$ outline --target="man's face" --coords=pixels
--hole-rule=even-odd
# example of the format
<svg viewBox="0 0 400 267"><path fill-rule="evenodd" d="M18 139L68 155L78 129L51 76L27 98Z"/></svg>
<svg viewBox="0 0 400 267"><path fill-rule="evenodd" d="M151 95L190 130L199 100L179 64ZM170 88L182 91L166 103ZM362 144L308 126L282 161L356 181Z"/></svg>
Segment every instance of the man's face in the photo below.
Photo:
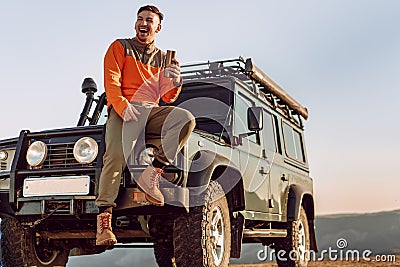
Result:
<svg viewBox="0 0 400 267"><path fill-rule="evenodd" d="M161 26L159 16L156 14L150 11L145 10L139 13L135 24L135 29L138 37L140 41L144 42L149 43L153 42L156 33L157 33L161 30Z"/></svg>

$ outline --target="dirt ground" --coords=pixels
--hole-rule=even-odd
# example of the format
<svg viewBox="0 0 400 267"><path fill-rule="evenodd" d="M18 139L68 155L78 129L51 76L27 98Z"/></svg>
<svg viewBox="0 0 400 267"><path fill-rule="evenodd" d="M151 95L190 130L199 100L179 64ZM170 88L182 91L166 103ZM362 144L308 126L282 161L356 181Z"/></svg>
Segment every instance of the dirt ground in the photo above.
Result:
<svg viewBox="0 0 400 267"><path fill-rule="evenodd" d="M329 261L327 260L315 262L311 262L307 265L310 267L322 266L333 267L350 266L371 267L393 267L400 266L400 255L396 255L396 261L387 262L383 262L371 261L370 262L362 261L358 262L354 261ZM253 264L251 265L232 265L230 266L239 267L276 267L279 265L275 264Z"/></svg>

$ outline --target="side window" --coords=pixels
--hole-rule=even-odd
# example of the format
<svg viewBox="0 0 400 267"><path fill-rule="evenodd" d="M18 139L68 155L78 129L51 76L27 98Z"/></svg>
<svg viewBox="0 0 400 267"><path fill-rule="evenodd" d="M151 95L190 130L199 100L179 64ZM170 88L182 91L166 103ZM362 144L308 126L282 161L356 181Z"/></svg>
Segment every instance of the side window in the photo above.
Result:
<svg viewBox="0 0 400 267"><path fill-rule="evenodd" d="M299 161L304 162L305 162L304 152L302 142L302 138L300 133L292 128L288 124L284 123L283 126L284 138L285 142L286 154L290 157Z"/></svg>
<svg viewBox="0 0 400 267"><path fill-rule="evenodd" d="M265 111L264 112L264 116L263 121L264 123L263 132L264 148L271 151L276 151L276 143L275 134L274 123L273 118L271 114Z"/></svg>
<svg viewBox="0 0 400 267"><path fill-rule="evenodd" d="M236 97L235 110L235 131L237 135L249 132L248 128L247 115L247 109L250 107L255 106L255 103L241 94L240 92ZM252 136L244 137L255 143L257 143L257 136L255 135L250 135Z"/></svg>
<svg viewBox="0 0 400 267"><path fill-rule="evenodd" d="M295 143L296 153L296 158L300 161L305 162L304 153L302 142L301 134L298 132L294 130L293 129L294 145Z"/></svg>

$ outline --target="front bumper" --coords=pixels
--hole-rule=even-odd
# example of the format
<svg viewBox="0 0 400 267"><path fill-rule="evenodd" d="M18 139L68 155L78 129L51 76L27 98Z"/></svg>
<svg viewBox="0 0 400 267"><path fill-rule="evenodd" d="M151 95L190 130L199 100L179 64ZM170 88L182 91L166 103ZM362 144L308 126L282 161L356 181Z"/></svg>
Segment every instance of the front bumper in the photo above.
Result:
<svg viewBox="0 0 400 267"><path fill-rule="evenodd" d="M95 205L95 196L56 196L58 197L50 196L40 197L26 197L17 199L18 207L18 212L16 212L16 215L42 215L42 216L50 214L61 215L74 215L97 214L99 209Z"/></svg>
<svg viewBox="0 0 400 267"><path fill-rule="evenodd" d="M50 214L55 215L66 215L81 216L94 214L98 214L99 210L95 203L96 196L37 196L35 197L22 197L17 199L18 211L16 216L39 215L45 216ZM189 189L180 187L163 188L159 188L165 197L165 206L161 207L154 206L145 200L145 194L136 188L125 188L121 189L116 202L118 206L114 209L116 213L124 214L125 213L141 215L150 214L164 214L184 208L187 212L189 205Z"/></svg>

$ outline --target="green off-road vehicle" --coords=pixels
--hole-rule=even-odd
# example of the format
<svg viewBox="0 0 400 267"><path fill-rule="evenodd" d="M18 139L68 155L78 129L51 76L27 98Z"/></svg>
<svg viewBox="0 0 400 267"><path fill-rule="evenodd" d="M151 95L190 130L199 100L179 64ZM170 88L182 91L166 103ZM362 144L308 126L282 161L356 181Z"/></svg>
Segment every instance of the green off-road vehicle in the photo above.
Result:
<svg viewBox="0 0 400 267"><path fill-rule="evenodd" d="M150 205L134 181L151 161L154 151L162 141L162 137L146 135L145 141L137 144L124 172L117 201L118 206L114 209L112 226L120 244L148 243L154 247L155 258L159 266L228 266L230 258L240 258L243 243L261 243L275 248L278 266L307 266L307 251L317 249L314 228L314 210L313 183L310 177L304 135L303 120L308 118L307 109L303 107L249 60L238 59L187 65L182 67L183 89L174 105L190 110L196 119L196 128L174 163L165 170L170 178L161 182L160 186L167 204L161 207ZM100 253L113 247L100 247L95 245L96 218L99 209L94 205L104 150L104 125L107 117L106 94L95 97L96 85L92 79L86 78L81 87L87 98L76 127L36 132L21 130L19 137L0 141L0 199L2 264L7 267L32 266L65 266L69 255L83 255Z"/></svg>

